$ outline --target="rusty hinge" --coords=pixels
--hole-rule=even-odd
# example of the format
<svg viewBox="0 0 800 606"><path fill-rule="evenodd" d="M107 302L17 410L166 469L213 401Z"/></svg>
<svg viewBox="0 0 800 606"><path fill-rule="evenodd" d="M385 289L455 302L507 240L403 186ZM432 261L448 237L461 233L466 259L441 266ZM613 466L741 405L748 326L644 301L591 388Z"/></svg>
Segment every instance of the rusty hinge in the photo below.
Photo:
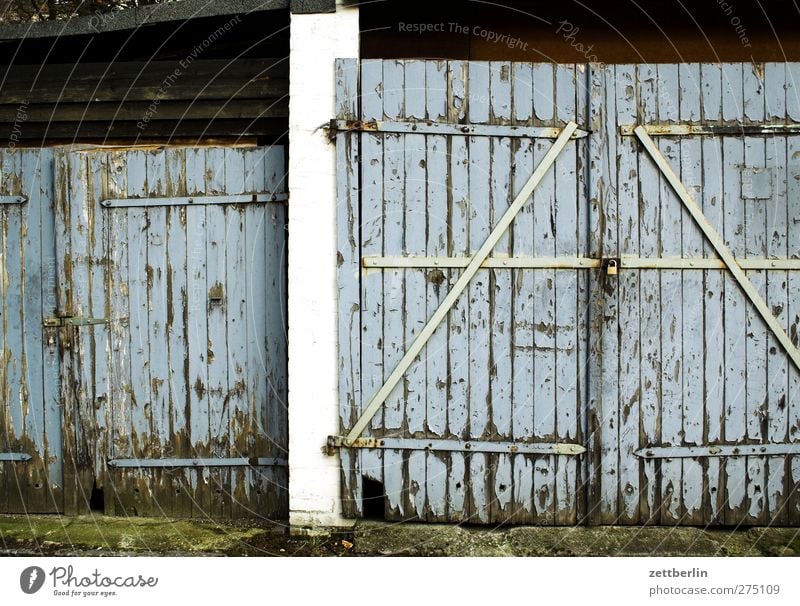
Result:
<svg viewBox="0 0 800 606"><path fill-rule="evenodd" d="M104 318L82 317L72 316L67 316L63 317L51 317L43 319L43 326L46 327L82 326L103 324L108 323L109 319Z"/></svg>

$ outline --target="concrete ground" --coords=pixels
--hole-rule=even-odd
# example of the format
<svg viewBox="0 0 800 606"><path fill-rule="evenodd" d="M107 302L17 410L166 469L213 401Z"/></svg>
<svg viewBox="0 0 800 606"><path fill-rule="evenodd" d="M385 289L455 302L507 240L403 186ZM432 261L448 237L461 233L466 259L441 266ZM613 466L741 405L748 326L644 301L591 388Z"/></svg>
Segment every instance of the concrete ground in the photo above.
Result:
<svg viewBox="0 0 800 606"><path fill-rule="evenodd" d="M800 528L715 529L646 527L574 527L570 528L528 527L493 528L405 523L359 522L352 531L327 533L304 537L290 536L285 526L250 522L222 523L209 521L138 518L35 516L0 516L0 555L93 555L304 556L639 556L647 555L698 556L800 556Z"/></svg>

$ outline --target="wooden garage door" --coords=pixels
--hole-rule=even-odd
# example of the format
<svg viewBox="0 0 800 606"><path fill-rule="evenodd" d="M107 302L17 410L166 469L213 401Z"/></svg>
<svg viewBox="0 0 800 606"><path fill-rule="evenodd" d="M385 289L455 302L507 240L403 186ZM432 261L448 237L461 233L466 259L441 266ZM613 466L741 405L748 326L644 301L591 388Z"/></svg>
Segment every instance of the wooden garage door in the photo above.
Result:
<svg viewBox="0 0 800 606"><path fill-rule="evenodd" d="M66 512L79 512L101 504L108 514L280 518L287 516L287 457L285 307L285 212L283 190L283 149L260 148L173 148L82 151L57 156L57 184L60 200L57 217L57 255L61 279L59 296L68 351L62 372L71 387L67 396L65 425Z"/></svg>
<svg viewBox="0 0 800 606"><path fill-rule="evenodd" d="M344 511L353 516L494 523L800 524L800 468L796 291L798 216L799 68L793 64L743 65L563 66L499 62L376 61L338 63L339 108L333 124L339 160L340 407L343 434L329 439L342 455ZM478 268L472 264L489 235L502 228L506 210L552 147L559 155ZM559 149L557 137L577 125L575 139ZM442 322L432 327L451 292L457 293Z"/></svg>

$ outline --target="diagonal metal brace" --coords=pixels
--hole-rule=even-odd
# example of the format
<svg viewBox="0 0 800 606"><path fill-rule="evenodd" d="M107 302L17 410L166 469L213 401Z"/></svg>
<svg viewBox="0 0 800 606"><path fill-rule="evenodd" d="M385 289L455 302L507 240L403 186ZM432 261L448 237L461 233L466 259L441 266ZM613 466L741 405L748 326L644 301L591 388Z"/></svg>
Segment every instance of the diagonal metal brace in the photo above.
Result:
<svg viewBox="0 0 800 606"><path fill-rule="evenodd" d="M426 324L382 386L372 398L353 427L342 441L345 446L351 446L363 431L398 383L414 360L424 347L434 332L490 253L567 144L579 126L574 122L569 122L563 129L554 143L525 185L513 201L478 251L472 256L466 268L445 298Z"/></svg>
<svg viewBox="0 0 800 606"><path fill-rule="evenodd" d="M684 204L699 227L704 233L744 292L787 353L796 367L800 370L800 353L771 311L743 270L724 241L707 219L699 206L658 148L644 126L639 125L633 130L636 135Z"/></svg>

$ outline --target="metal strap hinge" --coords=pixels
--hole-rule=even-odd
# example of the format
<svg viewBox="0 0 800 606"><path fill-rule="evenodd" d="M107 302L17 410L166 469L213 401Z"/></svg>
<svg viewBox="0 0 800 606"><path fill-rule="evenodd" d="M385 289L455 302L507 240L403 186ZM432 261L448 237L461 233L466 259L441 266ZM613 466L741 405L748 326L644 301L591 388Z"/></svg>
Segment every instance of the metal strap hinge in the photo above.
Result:
<svg viewBox="0 0 800 606"><path fill-rule="evenodd" d="M43 327L83 326L105 324L109 322L109 320L105 318L68 316L64 317L51 317L43 319Z"/></svg>
<svg viewBox="0 0 800 606"><path fill-rule="evenodd" d="M329 140L334 140L337 134L341 132L359 132L374 133L434 135L451 135L520 138L536 138L557 139L563 130L563 127L543 127L488 124L435 122L431 120L413 121L382 121L342 120L332 119L327 127ZM576 128L571 134L572 139L587 137L591 131L584 129Z"/></svg>
<svg viewBox="0 0 800 606"><path fill-rule="evenodd" d="M349 440L344 436L328 436L326 453L330 455L334 454L336 449L344 448L365 449L384 449L452 452L467 452L488 453L577 456L586 452L586 448L580 444L570 443L524 443L504 441L471 440L447 439L425 439L382 437L362 437Z"/></svg>

